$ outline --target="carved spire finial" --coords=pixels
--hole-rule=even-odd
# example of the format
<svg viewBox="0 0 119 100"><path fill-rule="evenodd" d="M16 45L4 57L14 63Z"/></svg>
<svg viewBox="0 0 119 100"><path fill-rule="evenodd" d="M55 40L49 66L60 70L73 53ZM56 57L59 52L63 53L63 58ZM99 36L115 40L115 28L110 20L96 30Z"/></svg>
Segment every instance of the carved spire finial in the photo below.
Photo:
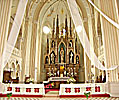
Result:
<svg viewBox="0 0 119 100"><path fill-rule="evenodd" d="M72 32L71 21L71 16L70 18L70 35L72 38Z"/></svg>
<svg viewBox="0 0 119 100"><path fill-rule="evenodd" d="M53 20L53 28L52 39L54 37L55 27L55 17Z"/></svg>

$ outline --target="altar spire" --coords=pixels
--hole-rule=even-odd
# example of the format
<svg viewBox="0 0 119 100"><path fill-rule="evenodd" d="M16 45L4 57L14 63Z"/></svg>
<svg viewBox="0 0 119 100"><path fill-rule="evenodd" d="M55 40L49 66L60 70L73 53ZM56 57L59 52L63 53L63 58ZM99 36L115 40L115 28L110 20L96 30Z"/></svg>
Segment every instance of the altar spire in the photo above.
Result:
<svg viewBox="0 0 119 100"><path fill-rule="evenodd" d="M76 36L75 43L75 49L76 55L78 53L77 50L77 38Z"/></svg>
<svg viewBox="0 0 119 100"><path fill-rule="evenodd" d="M47 55L49 52L49 40L47 36Z"/></svg>
<svg viewBox="0 0 119 100"><path fill-rule="evenodd" d="M65 23L65 27L66 35L66 39L68 39L68 31L67 20L67 16L66 14Z"/></svg>
<svg viewBox="0 0 119 100"><path fill-rule="evenodd" d="M59 23L58 14L57 17L57 21L56 32L56 38L59 38Z"/></svg>
<svg viewBox="0 0 119 100"><path fill-rule="evenodd" d="M72 32L71 21L71 16L70 18L70 35L72 38Z"/></svg>
<svg viewBox="0 0 119 100"><path fill-rule="evenodd" d="M55 17L53 20L53 27L52 38L54 38L55 26Z"/></svg>

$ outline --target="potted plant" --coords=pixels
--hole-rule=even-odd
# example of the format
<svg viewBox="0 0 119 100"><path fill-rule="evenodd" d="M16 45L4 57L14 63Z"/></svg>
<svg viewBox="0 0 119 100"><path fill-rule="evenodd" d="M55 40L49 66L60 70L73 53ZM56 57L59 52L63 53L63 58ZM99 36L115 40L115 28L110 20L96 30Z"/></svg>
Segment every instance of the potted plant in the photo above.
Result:
<svg viewBox="0 0 119 100"><path fill-rule="evenodd" d="M88 100L89 96L90 96L90 92L84 92L85 97L86 95L87 100Z"/></svg>
<svg viewBox="0 0 119 100"><path fill-rule="evenodd" d="M12 95L12 93L7 93L7 95L5 95L9 98L7 99L9 100Z"/></svg>

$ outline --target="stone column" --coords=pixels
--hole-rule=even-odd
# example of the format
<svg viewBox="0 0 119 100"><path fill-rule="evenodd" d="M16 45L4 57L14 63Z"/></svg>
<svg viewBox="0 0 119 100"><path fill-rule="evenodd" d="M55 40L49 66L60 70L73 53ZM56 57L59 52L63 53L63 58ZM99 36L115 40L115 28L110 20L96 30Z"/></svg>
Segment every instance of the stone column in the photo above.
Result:
<svg viewBox="0 0 119 100"><path fill-rule="evenodd" d="M5 43L7 42L8 32L10 17L12 2L12 0L0 0L0 57L2 57L3 49L4 51ZM2 65L2 61L0 61L0 68L1 69L0 72L0 82L2 82L3 76L3 67L5 66L1 66Z"/></svg>
<svg viewBox="0 0 119 100"><path fill-rule="evenodd" d="M26 51L26 56L25 60L26 58L25 67L25 74L28 78L29 77L29 73L30 69L29 70L30 64L30 51L31 45L31 41L32 35L31 37L32 31L32 17L28 17L26 20L28 21L28 27L27 31L28 29L27 33L28 31L27 38Z"/></svg>
<svg viewBox="0 0 119 100"><path fill-rule="evenodd" d="M40 34L39 27L40 27L38 22L37 21L37 26L36 39L36 48L35 61L35 74L34 72L35 76L34 74L35 77L34 79L36 84L38 82L38 78L39 77L38 73L39 75L38 70L40 68L39 63L39 55L40 57L39 52L39 32Z"/></svg>
<svg viewBox="0 0 119 100"><path fill-rule="evenodd" d="M86 65L84 68L84 60L86 64L86 61L84 59L84 51L82 45L80 43L80 61L79 74L79 82L85 82L85 69ZM86 55L85 54L85 56L86 56Z"/></svg>
<svg viewBox="0 0 119 100"><path fill-rule="evenodd" d="M114 65L119 65L119 33L118 35L119 31L116 27L115 27L102 16L101 17L101 25L102 29L103 41L104 45L105 61L106 61L105 64L107 68L109 68ZM116 22L118 23L118 15L116 11L116 5L114 0L100 0L100 8L103 12L105 14L110 18ZM110 82L114 81L118 81L117 78L118 80L117 76L118 77L116 69L112 71L108 71L108 81Z"/></svg>
<svg viewBox="0 0 119 100"><path fill-rule="evenodd" d="M30 72L29 70L30 76L33 80L35 77L35 63L36 49L36 44L37 30L37 22L33 21L32 26L32 33L31 38L30 51L30 58L29 62L30 61L29 68Z"/></svg>
<svg viewBox="0 0 119 100"><path fill-rule="evenodd" d="M38 44L38 55L37 64L38 62L37 69L37 82L40 82L41 80L41 57L42 49L41 51L42 45L42 35L43 35L42 31L40 31L38 35L38 41L39 39ZM41 30L41 29L39 25L39 30Z"/></svg>
<svg viewBox="0 0 119 100"><path fill-rule="evenodd" d="M20 79L20 83L23 83L25 79L26 68L25 64L26 66L26 58L27 50L26 52L27 48L28 36L28 20L26 20L25 16L23 21L22 28L22 36L23 40L21 46L22 51L21 55L22 61L22 67Z"/></svg>

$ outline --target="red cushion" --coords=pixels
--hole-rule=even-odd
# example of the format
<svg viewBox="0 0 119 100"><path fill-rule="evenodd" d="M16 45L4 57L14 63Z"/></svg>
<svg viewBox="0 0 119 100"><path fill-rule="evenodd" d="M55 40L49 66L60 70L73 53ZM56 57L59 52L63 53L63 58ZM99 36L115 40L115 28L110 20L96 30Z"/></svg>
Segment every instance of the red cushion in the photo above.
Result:
<svg viewBox="0 0 119 100"><path fill-rule="evenodd" d="M86 91L91 91L91 87L86 87Z"/></svg>
<svg viewBox="0 0 119 100"><path fill-rule="evenodd" d="M79 93L80 92L80 88L73 88L75 89L75 93Z"/></svg>
<svg viewBox="0 0 119 100"><path fill-rule="evenodd" d="M71 91L71 88L65 88L65 92L68 93L72 92Z"/></svg>
<svg viewBox="0 0 119 100"><path fill-rule="evenodd" d="M100 92L100 87L98 86L95 87L95 92Z"/></svg>
<svg viewBox="0 0 119 100"><path fill-rule="evenodd" d="M15 91L16 92L20 92L20 88L17 88L16 86Z"/></svg>
<svg viewBox="0 0 119 100"><path fill-rule="evenodd" d="M39 88L34 88L34 92L40 93L39 92Z"/></svg>
<svg viewBox="0 0 119 100"><path fill-rule="evenodd" d="M12 91L12 87L7 87L7 91Z"/></svg>
<svg viewBox="0 0 119 100"><path fill-rule="evenodd" d="M31 92L31 88L26 88L26 92Z"/></svg>

